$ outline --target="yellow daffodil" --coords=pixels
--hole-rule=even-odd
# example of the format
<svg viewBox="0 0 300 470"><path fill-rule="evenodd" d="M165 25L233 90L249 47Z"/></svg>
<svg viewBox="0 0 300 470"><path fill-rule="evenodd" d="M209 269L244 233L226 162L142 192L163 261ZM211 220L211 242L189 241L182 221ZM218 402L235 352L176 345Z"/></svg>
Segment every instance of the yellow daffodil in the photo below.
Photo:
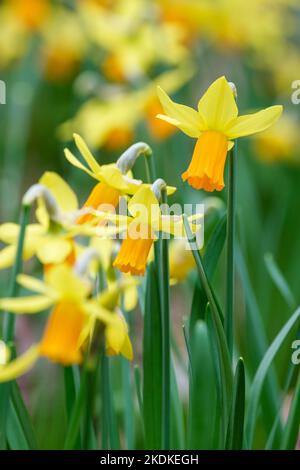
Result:
<svg viewBox="0 0 300 470"><path fill-rule="evenodd" d="M90 241L90 247L96 250L99 256L101 266L106 277L106 280L108 287L114 285L116 278L115 272L113 268L113 259L118 251L119 245L117 241L110 238L102 238L98 236L96 237L92 237ZM135 283L130 283L126 282L128 279L128 275L124 273L121 273L122 278L118 278L120 282L124 281L126 286L123 290L122 298L120 298L120 307L125 309L128 312L134 310L138 302L138 285ZM97 266L95 266L94 273L98 272Z"/></svg>
<svg viewBox="0 0 300 470"><path fill-rule="evenodd" d="M203 189L207 191L222 190L224 186L224 170L227 152L234 144L233 140L239 137L250 135L265 130L275 123L282 111L282 106L273 106L250 115L238 116L238 110L232 89L225 77L220 77L210 86L198 103L198 111L184 105L174 103L162 89L158 87L158 94L166 115L158 115L159 118L177 127L189 136L197 139L192 159L188 169L182 175L183 180L188 182L194 189Z"/></svg>
<svg viewBox="0 0 300 470"><path fill-rule="evenodd" d="M130 359L132 358L132 350L126 323L123 317L113 311L120 289L115 285L114 289L104 291L96 299L90 299L91 285L73 272L71 268L64 264L53 268L47 277L47 281L43 282L27 275L19 275L18 281L23 287L35 291L38 295L15 298L6 298L0 299L0 308L16 314L35 314L52 306L52 309L44 332L41 341L33 346L19 358L0 366L0 382L11 380L24 373L31 368L39 357L46 357L52 361L65 365L82 363L82 347L85 339L91 335L96 320L101 321L104 326L108 354L121 354Z"/></svg>
<svg viewBox="0 0 300 470"><path fill-rule="evenodd" d="M38 223L29 224L26 229L23 257L27 260L35 255L46 268L50 265L57 264L66 261L73 265L76 256L77 246L74 241L74 237L80 234L84 235L84 227L79 227L76 222L79 215L77 197L69 186L58 174L51 172L46 172L38 182L49 189L57 204L58 212L54 221L50 219L43 200L40 200L36 212ZM0 240L8 245L0 251L0 268L3 269L12 265L14 261L16 253L16 249L19 233L19 225L12 223L5 223L0 226Z"/></svg>
<svg viewBox="0 0 300 470"><path fill-rule="evenodd" d="M77 147L89 168L85 166L67 149L65 149L65 156L70 163L76 167L84 171L90 176L98 181L98 183L94 188L84 204L84 207L97 209L100 205L105 205L108 211L110 205L114 209L119 203L119 198L124 194L134 194L141 185L142 181L131 178L129 174L123 174L116 164L100 165L96 160L81 137L74 133L74 137ZM92 214L83 214L76 222L80 224L84 223L92 219Z"/></svg>
<svg viewBox="0 0 300 470"><path fill-rule="evenodd" d="M128 204L128 210L131 215L129 216L110 214L95 211L95 215L116 223L116 232L120 233L125 232L125 237L122 242L121 247L112 265L118 268L121 272L140 276L144 275L150 251L156 238L156 232L162 232L174 235L178 237L184 237L184 231L182 217L180 216L162 215L158 201L151 187L145 185L141 187L131 199ZM196 214L188 219L192 222L200 216ZM194 223L192 229L196 228Z"/></svg>

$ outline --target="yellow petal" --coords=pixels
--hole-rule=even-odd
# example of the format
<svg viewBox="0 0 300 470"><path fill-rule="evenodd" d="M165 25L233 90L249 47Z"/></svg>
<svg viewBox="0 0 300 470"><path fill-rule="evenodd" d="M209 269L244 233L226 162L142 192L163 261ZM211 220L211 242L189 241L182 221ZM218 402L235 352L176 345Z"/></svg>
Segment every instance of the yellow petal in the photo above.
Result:
<svg viewBox="0 0 300 470"><path fill-rule="evenodd" d="M17 242L19 234L20 226L14 223L5 223L0 226L0 240L8 244L12 244ZM37 237L44 233L44 228L39 224L31 224L26 227L26 239L32 239L33 237Z"/></svg>
<svg viewBox="0 0 300 470"><path fill-rule="evenodd" d="M128 184L124 178L124 176L121 172L115 165L116 164L112 164L107 165L103 165L100 170L99 172L99 176L101 179L101 181L103 181L109 186L111 186L122 191L126 191Z"/></svg>
<svg viewBox="0 0 300 470"><path fill-rule="evenodd" d="M47 282L49 286L53 288L60 298L71 300L82 300L87 297L87 296L90 291L90 285L77 276L71 268L65 264L53 266L47 275Z"/></svg>
<svg viewBox="0 0 300 470"><path fill-rule="evenodd" d="M3 310L18 314L31 314L40 312L47 309L53 304L53 300L47 296L40 295L42 296L30 296L14 298L4 298L0 299L0 309Z"/></svg>
<svg viewBox="0 0 300 470"><path fill-rule="evenodd" d="M129 312L132 310L134 310L138 302L138 294L137 287L135 286L129 286L131 287L127 287L124 291L124 306L125 310Z"/></svg>
<svg viewBox="0 0 300 470"><path fill-rule="evenodd" d="M159 220L160 214L160 210L158 202L150 186L142 186L135 194L131 199L128 205L128 209L131 215L136 218L137 217L142 223L147 224L154 225Z"/></svg>
<svg viewBox="0 0 300 470"><path fill-rule="evenodd" d="M61 210L65 212L77 210L78 206L77 196L75 194L68 184L58 174L54 172L45 172L40 179L39 183L45 186L49 189L56 200Z"/></svg>
<svg viewBox="0 0 300 470"><path fill-rule="evenodd" d="M276 105L265 109L253 114L241 116L236 119L231 123L227 127L226 133L227 137L231 139L244 136L253 134L265 130L274 124L279 118L282 112L282 106Z"/></svg>
<svg viewBox="0 0 300 470"><path fill-rule="evenodd" d="M74 166L80 169L85 172L90 176L93 178L98 180L98 179L95 174L83 165L68 149L64 149L64 153L67 160Z"/></svg>
<svg viewBox="0 0 300 470"><path fill-rule="evenodd" d="M33 277L24 274L20 274L17 278L18 283L23 287L27 289L44 295L48 295L50 290L48 286L42 281Z"/></svg>
<svg viewBox="0 0 300 470"><path fill-rule="evenodd" d="M127 332L127 327L124 319L117 314L112 314L113 322L109 324L106 328L105 333L106 337L106 341L108 348L113 350L117 355L120 351L124 342Z"/></svg>
<svg viewBox="0 0 300 470"><path fill-rule="evenodd" d="M202 115L209 129L218 131L222 131L230 121L237 117L238 111L233 92L224 75L213 82L199 101L198 106L199 113Z"/></svg>
<svg viewBox="0 0 300 470"><path fill-rule="evenodd" d="M14 262L16 254L16 245L11 245L4 248L0 251L0 269L5 269L12 266Z"/></svg>
<svg viewBox="0 0 300 470"><path fill-rule="evenodd" d="M72 249L72 245L71 241L57 237L53 237L49 236L42 240L37 248L37 256L39 260L40 260L42 264L55 264L63 262L67 257L70 253Z"/></svg>
<svg viewBox="0 0 300 470"><path fill-rule="evenodd" d="M100 166L90 151L88 147L84 141L78 134L74 133L73 136L77 147L81 154L92 171L93 173L97 174L98 172L101 168Z"/></svg>
<svg viewBox="0 0 300 470"><path fill-rule="evenodd" d="M30 369L31 369L34 364L39 356L39 345L34 345L25 352L25 353L18 358L5 365L0 366L0 382L4 382L12 380L26 373Z"/></svg>
<svg viewBox="0 0 300 470"><path fill-rule="evenodd" d="M123 356L127 359L131 361L133 358L133 350L131 341L128 335L126 333L123 344L120 351Z"/></svg>
<svg viewBox="0 0 300 470"><path fill-rule="evenodd" d="M184 105L178 104L172 101L166 93L158 86L158 96L160 100L162 106L167 116L158 115L157 117L166 121L182 130L185 133L191 137L199 137L203 129L205 124L199 113L194 109Z"/></svg>

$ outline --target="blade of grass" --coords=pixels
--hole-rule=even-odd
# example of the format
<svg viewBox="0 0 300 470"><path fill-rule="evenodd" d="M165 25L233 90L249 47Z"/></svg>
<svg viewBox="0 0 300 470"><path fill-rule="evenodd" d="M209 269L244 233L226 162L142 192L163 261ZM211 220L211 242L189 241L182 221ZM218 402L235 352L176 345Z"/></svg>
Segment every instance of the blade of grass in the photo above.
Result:
<svg viewBox="0 0 300 470"><path fill-rule="evenodd" d="M292 309L296 309L296 302L294 296L291 291L284 277L274 259L273 255L270 253L266 253L264 257L265 264L269 274L271 278L289 307Z"/></svg>
<svg viewBox="0 0 300 470"><path fill-rule="evenodd" d="M191 362L189 380L189 400L188 423L188 449L212 449L215 420L216 404L216 397L215 382L207 325L202 321L198 321L195 326L190 339L191 358ZM205 429L205 433L200 431Z"/></svg>
<svg viewBox="0 0 300 470"><path fill-rule="evenodd" d="M288 419L283 431L281 447L282 450L294 450L297 443L297 439L299 434L300 412L300 375L299 373L296 386L293 397L293 400L289 412Z"/></svg>
<svg viewBox="0 0 300 470"><path fill-rule="evenodd" d="M222 394L221 398L222 404L222 421L223 445L225 445L225 437L227 429L230 408L232 395L233 377L229 352L223 327L220 317L220 313L213 293L206 274L201 256L198 250L193 247L194 237L191 231L186 215L184 213L183 218L187 237L191 245L192 251L196 264L200 280L207 296L209 303L209 317L210 315L215 333L215 337L217 348L219 367L221 378L222 387L221 388Z"/></svg>
<svg viewBox="0 0 300 470"><path fill-rule="evenodd" d="M241 450L243 445L244 424L245 406L245 376L244 363L242 358L239 358L237 364L234 378L233 393L233 398L229 424L227 432L226 443L226 449L231 450Z"/></svg>
<svg viewBox="0 0 300 470"><path fill-rule="evenodd" d="M248 369L251 365L252 373L254 374L268 347L268 341L265 332L265 328L261 316L257 302L249 277L247 266L238 243L237 242L236 253L236 257L239 274L241 278L245 296L247 316L247 335L248 341L251 346L249 353L249 362ZM278 410L280 405L279 394L279 388L276 374L273 367L270 367L267 375L262 393L262 407L264 420L267 432L272 428L274 421L278 414ZM279 421L278 428L274 437L276 446L280 444L281 424Z"/></svg>
<svg viewBox="0 0 300 470"><path fill-rule="evenodd" d="M145 445L147 449L160 449L162 436L162 373L162 336L159 289L157 274L153 262L148 267L145 306L143 345L143 409L145 436Z"/></svg>
<svg viewBox="0 0 300 470"><path fill-rule="evenodd" d="M133 395L132 391L131 374L131 369L130 364L128 360L122 357L121 360L122 373L123 395L124 425L125 436L126 442L126 446L128 450L134 450L135 432L134 409Z"/></svg>
<svg viewBox="0 0 300 470"><path fill-rule="evenodd" d="M82 417L85 403L86 399L87 379L87 372L86 367L83 367L81 377L79 390L72 411L70 418L69 425L67 430L66 437L64 445L64 450L71 450L76 447L76 443L79 433L80 426L80 422Z"/></svg>
<svg viewBox="0 0 300 470"><path fill-rule="evenodd" d="M102 354L101 369L102 407L102 448L107 449L116 450L120 448L120 441L117 426L113 396L111 383L110 358L105 355L104 350Z"/></svg>
<svg viewBox="0 0 300 470"><path fill-rule="evenodd" d="M300 316L300 308L298 308L282 328L268 349L261 362L254 377L249 395L248 404L248 408L246 416L246 420L245 429L247 441L249 448L252 448L256 421L259 405L259 400L264 382L269 369L276 355L285 339L293 327L296 323Z"/></svg>
<svg viewBox="0 0 300 470"><path fill-rule="evenodd" d="M291 387L295 380L296 376L298 372L297 365L290 360L286 380L283 388L282 397L282 402L288 393ZM275 442L275 438L278 426L281 424L281 413L278 412L268 438L266 446L266 450L274 449L278 448ZM298 330L294 338L300 338L300 327L298 327ZM280 409L282 409L282 403L281 404Z"/></svg>
<svg viewBox="0 0 300 470"><path fill-rule="evenodd" d="M179 393L174 366L172 363L171 370L171 407L172 411L171 416L171 449L184 449L184 412L182 404Z"/></svg>

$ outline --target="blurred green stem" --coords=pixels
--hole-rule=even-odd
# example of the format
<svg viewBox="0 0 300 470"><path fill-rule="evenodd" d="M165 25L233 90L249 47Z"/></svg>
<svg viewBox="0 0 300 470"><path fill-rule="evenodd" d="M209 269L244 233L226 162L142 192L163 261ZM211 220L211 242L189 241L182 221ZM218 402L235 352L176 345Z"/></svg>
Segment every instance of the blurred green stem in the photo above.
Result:
<svg viewBox="0 0 300 470"><path fill-rule="evenodd" d="M111 383L111 378L109 358L106 356L104 346L101 355L101 376L102 398L102 449L105 450L111 449L114 450L120 448L119 439L117 428L115 412L114 411L112 390Z"/></svg>
<svg viewBox="0 0 300 470"><path fill-rule="evenodd" d="M162 318L163 340L163 400L162 404L163 408L163 418L162 429L163 449L166 450L170 449L170 426L171 404L171 398L170 400L171 392L170 387L171 382L170 373L171 352L170 337L170 316L169 293L169 265L168 242L168 238L162 238L161 242L162 250L162 264L161 268L162 272L162 283L160 281L162 305ZM162 203L167 205L167 197L166 190L162 190Z"/></svg>
<svg viewBox="0 0 300 470"><path fill-rule="evenodd" d="M16 297L18 292L17 277L22 268L23 251L26 229L29 220L30 210L30 206L23 204L21 209L20 226L15 262L13 267L9 297ZM0 449L4 449L6 445L6 430L7 416L9 408L8 404L10 396L11 386L11 382L0 384ZM2 336L4 341L10 348L12 352L12 357L15 357L14 335L15 325L15 316L7 311L4 316Z"/></svg>
<svg viewBox="0 0 300 470"><path fill-rule="evenodd" d="M232 360L233 348L233 324L234 302L234 254L235 232L235 207L236 185L236 151L237 145L236 141L234 146L229 153L229 165L228 188L227 213L227 265L226 288L226 297L225 320L225 331L229 352Z"/></svg>

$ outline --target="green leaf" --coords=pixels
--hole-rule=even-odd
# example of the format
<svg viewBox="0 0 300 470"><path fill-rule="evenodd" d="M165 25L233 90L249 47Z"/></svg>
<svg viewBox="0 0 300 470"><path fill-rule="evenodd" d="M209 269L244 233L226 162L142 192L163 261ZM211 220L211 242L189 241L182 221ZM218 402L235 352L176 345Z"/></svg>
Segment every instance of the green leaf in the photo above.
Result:
<svg viewBox="0 0 300 470"><path fill-rule="evenodd" d="M211 449L213 444L213 439L216 410L216 387L207 325L202 321L198 321L191 335L190 342L191 360L189 378L189 401L188 424L188 449Z"/></svg>
<svg viewBox="0 0 300 470"><path fill-rule="evenodd" d="M132 389L131 370L130 362L126 358L121 357L122 377L123 399L123 406L124 426L124 430L126 442L126 446L128 450L134 450L134 439L135 433L134 424L135 426L134 417L134 406Z"/></svg>
<svg viewBox="0 0 300 470"><path fill-rule="evenodd" d="M291 404L287 422L283 431L281 447L282 450L291 450L295 449L297 443L297 439L299 434L300 412L300 375L299 373L296 387L294 393L292 404Z"/></svg>
<svg viewBox="0 0 300 470"><path fill-rule="evenodd" d="M271 278L276 286L289 307L293 309L295 308L296 302L294 297L283 275L275 261L273 255L270 253L266 253L264 257L266 267L268 271Z"/></svg>
<svg viewBox="0 0 300 470"><path fill-rule="evenodd" d="M222 322L219 308L216 302L214 293L206 274L201 256L198 250L193 247L194 243L194 236L191 231L186 215L183 215L183 219L187 237L191 245L194 258L196 263L197 269L202 286L209 302L208 314L207 319L213 344L216 345L217 359L218 362L221 380L221 387L220 394L222 414L222 441L221 445L225 447L225 440L228 423L229 413L231 402L233 382L233 377L229 352Z"/></svg>
<svg viewBox="0 0 300 470"><path fill-rule="evenodd" d="M233 376L231 366L230 358L223 326L218 314L208 306L207 322L213 346L213 350L216 356L214 361L218 364L217 371L217 384L220 378L220 390L219 390L222 420L222 436L221 443L222 449L225 445L225 441L228 424L230 410L231 406L233 385Z"/></svg>
<svg viewBox="0 0 300 470"><path fill-rule="evenodd" d="M162 330L160 308L158 278L153 262L148 267L146 291L144 324L143 347L143 407L145 438L145 447L148 449L160 449L161 445L162 419Z"/></svg>
<svg viewBox="0 0 300 470"><path fill-rule="evenodd" d="M180 399L180 397L174 368L172 363L171 372L171 411L172 409L171 418L171 449L184 449L184 414L183 405Z"/></svg>
<svg viewBox="0 0 300 470"><path fill-rule="evenodd" d="M248 447L252 449L256 421L259 405L259 400L265 379L271 365L276 355L287 336L299 318L300 316L300 308L298 308L289 320L282 328L274 340L264 356L257 370L250 390L248 404L248 408L246 418L246 423L245 427Z"/></svg>
<svg viewBox="0 0 300 470"><path fill-rule="evenodd" d="M244 422L245 408L245 376L244 363L242 358L239 358L236 368L234 380L233 391L233 398L228 429L227 431L226 444L226 449L231 450L241 450L243 445Z"/></svg>
<svg viewBox="0 0 300 470"><path fill-rule="evenodd" d="M249 277L248 271L245 260L241 251L239 244L237 242L236 251L236 261L244 292L246 303L246 314L247 342L250 348L248 362L248 369L254 374L268 347L268 341L265 333L265 329L255 295ZM273 425L274 421L278 415L278 410L280 405L279 394L279 386L274 368L271 366L269 369L262 392L262 410L266 431L269 432ZM274 437L275 446L279 446L281 431L281 424L280 420Z"/></svg>

